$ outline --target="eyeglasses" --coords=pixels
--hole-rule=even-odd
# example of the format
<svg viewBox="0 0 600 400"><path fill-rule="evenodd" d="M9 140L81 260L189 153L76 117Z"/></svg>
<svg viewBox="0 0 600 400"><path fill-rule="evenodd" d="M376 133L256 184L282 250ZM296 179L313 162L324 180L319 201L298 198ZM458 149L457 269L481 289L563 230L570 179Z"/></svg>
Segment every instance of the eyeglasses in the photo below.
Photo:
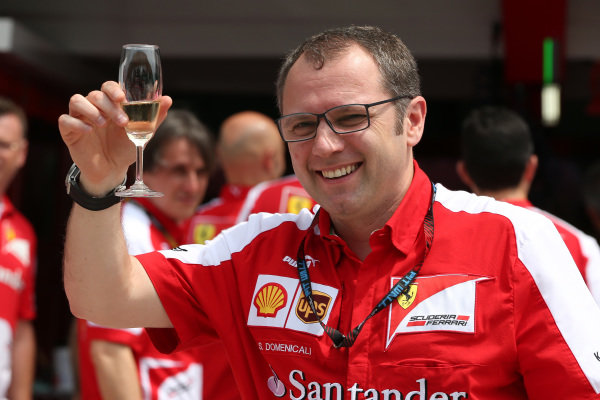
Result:
<svg viewBox="0 0 600 400"><path fill-rule="evenodd" d="M282 139L286 142L298 142L313 139L316 135L318 126L322 117L336 134L344 134L351 133L367 129L370 125L370 121L369 108L375 106L399 100L405 98L411 98L413 96L403 95L368 104L349 104L334 107L320 114L312 113L296 113L285 115L277 119L276 122Z"/></svg>

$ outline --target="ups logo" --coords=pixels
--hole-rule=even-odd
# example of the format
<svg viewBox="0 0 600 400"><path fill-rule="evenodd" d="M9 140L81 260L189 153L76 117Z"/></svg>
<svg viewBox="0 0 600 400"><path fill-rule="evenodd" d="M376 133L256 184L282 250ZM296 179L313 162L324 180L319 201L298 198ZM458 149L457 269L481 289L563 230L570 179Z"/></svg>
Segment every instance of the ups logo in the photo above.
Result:
<svg viewBox="0 0 600 400"><path fill-rule="evenodd" d="M314 314L310 306L303 293L301 293L296 309L296 316L302 321L307 324L316 323L325 316L331 303L332 298L328 295L322 292L314 290L312 295L317 315Z"/></svg>

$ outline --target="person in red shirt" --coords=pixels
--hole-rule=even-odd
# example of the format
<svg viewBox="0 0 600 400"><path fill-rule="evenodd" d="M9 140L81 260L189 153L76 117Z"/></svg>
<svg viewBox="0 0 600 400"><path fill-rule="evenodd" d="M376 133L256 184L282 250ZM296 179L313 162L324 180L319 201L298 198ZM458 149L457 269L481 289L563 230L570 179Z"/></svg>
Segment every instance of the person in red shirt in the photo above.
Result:
<svg viewBox="0 0 600 400"><path fill-rule="evenodd" d="M494 106L485 106L472 111L464 120L461 133L461 159L457 163L457 173L464 183L476 194L488 196L540 213L549 218L554 224L568 248L583 277L597 302L600 303L600 249L596 239L558 217L534 206L528 199L530 188L535 176L539 160L534 152L533 139L528 125L517 113L507 108Z"/></svg>
<svg viewBox="0 0 600 400"><path fill-rule="evenodd" d="M320 207L295 214L255 214L203 245L194 244L132 257L127 255L118 220L121 208L108 193L119 184L134 153L119 143L127 121L119 105L124 95L116 82L108 82L86 97L75 95L70 99L70 114L59 117L59 128L75 162L82 168L79 184L89 196L103 196L98 207L89 207L81 198L70 214L65 246L65 288L73 313L116 326L145 326L157 348L168 353L196 343L222 339L243 399L430 400L598 399L600 391L600 312L558 232L547 218L514 205L433 184L412 155L423 134L427 107L420 86L416 61L399 37L376 27L352 26L327 30L308 39L285 57L277 83L280 134L288 147L296 176ZM173 100L166 96L161 98L162 119ZM121 161L104 168L108 159Z"/></svg>
<svg viewBox="0 0 600 400"><path fill-rule="evenodd" d="M297 214L304 208L311 210L316 203L305 190L295 175L289 175L280 178L260 183L255 186L249 191L243 204L238 214L236 222L246 221L250 215L258 212L281 213L292 213Z"/></svg>
<svg viewBox="0 0 600 400"><path fill-rule="evenodd" d="M78 320L78 328L81 400L109 399L113 400L152 399L199 399L203 398L236 399L240 398L220 341L215 341L167 356L158 352L143 329L113 329L83 320ZM135 255L157 250L170 249L184 243L190 217L205 194L210 173L214 164L212 143L207 129L190 111L176 110L171 112L145 149L144 177L147 185L165 195L157 198L138 198L125 202L122 211L122 224L129 254Z"/></svg>
<svg viewBox="0 0 600 400"><path fill-rule="evenodd" d="M35 299L36 249L37 241L34 230L30 223L13 205L5 193L14 177L26 162L28 143L26 136L27 120L23 109L8 99L0 98L0 284L0 398L21 399L30 399L33 394L33 383L35 371L36 340L32 321L36 316Z"/></svg>
<svg viewBox="0 0 600 400"><path fill-rule="evenodd" d="M217 154L225 180L218 197L198 207L190 223L189 232L186 239L186 243L203 243L214 238L221 231L235 224L238 219L238 215L250 189L258 183L278 178L285 172L285 160L284 147L279 137L277 127L271 118L261 113L253 111L243 111L230 116L221 124L217 146Z"/></svg>

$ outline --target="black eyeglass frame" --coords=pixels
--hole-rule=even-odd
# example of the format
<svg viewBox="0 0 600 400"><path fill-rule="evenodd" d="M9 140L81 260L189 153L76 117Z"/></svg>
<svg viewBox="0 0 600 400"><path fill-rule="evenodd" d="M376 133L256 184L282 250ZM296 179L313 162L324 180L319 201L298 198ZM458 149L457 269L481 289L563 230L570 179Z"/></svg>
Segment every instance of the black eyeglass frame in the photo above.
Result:
<svg viewBox="0 0 600 400"><path fill-rule="evenodd" d="M322 113L315 113L303 112L284 115L275 120L280 135L283 141L287 143L300 142L310 140L315 138L317 133L317 128L321 119L324 119L333 132L337 134L345 134L357 132L365 130L370 127L370 117L369 108L375 106L403 99L408 98L414 98L414 96L408 95L400 95L395 97L373 103L363 104L356 103L340 105L329 109ZM326 114L333 110L344 107L348 107L349 106L364 106L366 111L367 123L365 127L358 129L342 132L338 132L334 127L330 120L326 116ZM280 122L281 120L294 115L312 115L317 117L317 123L313 135L305 138L288 140L284 136Z"/></svg>

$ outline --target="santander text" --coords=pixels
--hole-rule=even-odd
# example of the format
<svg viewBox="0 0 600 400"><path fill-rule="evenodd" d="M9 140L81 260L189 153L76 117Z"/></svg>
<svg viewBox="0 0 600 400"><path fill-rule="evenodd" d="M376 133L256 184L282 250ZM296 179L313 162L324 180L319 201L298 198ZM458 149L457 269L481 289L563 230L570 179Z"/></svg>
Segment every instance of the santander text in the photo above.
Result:
<svg viewBox="0 0 600 400"><path fill-rule="evenodd" d="M379 390L371 388L369 389L361 388L358 383L354 383L351 387L344 388L342 384L337 382L331 383L309 382L305 382L305 377L303 371L297 370L292 370L289 375L289 380L294 389L289 389L289 398L293 400L340 400L344 399L344 391L350 394L349 400L454 400L467 399L469 395L465 392L455 392L451 393L437 392L429 395L427 385L427 381L424 377L415 381L419 384L418 390L403 392L397 389L385 389Z"/></svg>

